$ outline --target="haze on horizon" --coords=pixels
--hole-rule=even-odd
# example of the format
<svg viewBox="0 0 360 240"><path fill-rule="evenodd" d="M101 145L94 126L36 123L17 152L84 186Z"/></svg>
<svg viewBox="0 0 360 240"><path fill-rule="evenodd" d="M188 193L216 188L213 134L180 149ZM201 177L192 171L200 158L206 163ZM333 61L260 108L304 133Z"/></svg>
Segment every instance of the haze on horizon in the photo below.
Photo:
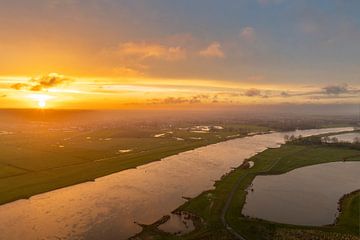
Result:
<svg viewBox="0 0 360 240"><path fill-rule="evenodd" d="M354 106L360 102L360 3L355 0L312 1L268 0L229 0L225 1L205 0L194 1L138 0L1 0L0 17L0 108L104 109L183 109L207 109L238 106L261 105Z"/></svg>

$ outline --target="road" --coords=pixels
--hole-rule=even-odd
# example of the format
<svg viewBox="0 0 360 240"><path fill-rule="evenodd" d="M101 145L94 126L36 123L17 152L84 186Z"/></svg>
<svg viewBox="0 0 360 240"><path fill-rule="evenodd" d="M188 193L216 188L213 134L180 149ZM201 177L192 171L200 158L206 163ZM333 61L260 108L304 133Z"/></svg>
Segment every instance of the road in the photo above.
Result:
<svg viewBox="0 0 360 240"><path fill-rule="evenodd" d="M241 176L240 176L236 183L232 189L230 193L222 210L221 215L221 221L223 225L235 238L236 239L243 240L247 240L245 237L240 234L234 229L233 229L227 221L226 219L226 215L229 209L230 205L233 200L235 193L237 192L242 181L242 180L248 176L248 174L246 174ZM278 158L268 169L267 168L264 172L270 171L280 160L282 158Z"/></svg>

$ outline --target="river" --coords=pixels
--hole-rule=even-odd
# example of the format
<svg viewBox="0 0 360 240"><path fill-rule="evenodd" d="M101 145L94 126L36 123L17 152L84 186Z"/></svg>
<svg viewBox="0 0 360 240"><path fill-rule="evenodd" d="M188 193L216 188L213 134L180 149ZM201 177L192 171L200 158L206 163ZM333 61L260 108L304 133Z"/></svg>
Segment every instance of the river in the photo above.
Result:
<svg viewBox="0 0 360 240"><path fill-rule="evenodd" d="M214 181L219 179L233 168L241 165L244 160L270 147L279 147L284 141L284 135L298 135L307 136L325 133L333 133L352 130L352 128L334 128L328 129L303 130L285 133L272 133L235 139L207 146L168 157L156 162L96 179L96 181L84 183L37 195L27 200L20 200L0 206L0 239L13 240L24 239L28 240L43 239L69 239L73 240L82 239L126 239L142 230L135 222L151 224L163 216L168 214L186 201L183 197L194 197L205 191L213 188Z"/></svg>

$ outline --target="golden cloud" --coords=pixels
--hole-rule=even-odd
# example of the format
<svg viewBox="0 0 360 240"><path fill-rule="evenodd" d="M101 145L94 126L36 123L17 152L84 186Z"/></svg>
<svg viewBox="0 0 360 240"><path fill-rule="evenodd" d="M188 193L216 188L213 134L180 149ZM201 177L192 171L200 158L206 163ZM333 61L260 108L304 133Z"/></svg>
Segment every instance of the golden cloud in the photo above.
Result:
<svg viewBox="0 0 360 240"><path fill-rule="evenodd" d="M50 73L50 74L37 78L33 78L28 81L29 82L23 83L16 83L10 86L14 89L17 90L21 90L23 89L33 91L40 91L56 87L72 81L71 79L59 74L55 73Z"/></svg>
<svg viewBox="0 0 360 240"><path fill-rule="evenodd" d="M221 44L217 42L213 42L206 48L200 51L199 54L200 56L214 58L224 58L225 56L224 52L222 50Z"/></svg>
<svg viewBox="0 0 360 240"><path fill-rule="evenodd" d="M127 42L120 45L119 50L119 54L128 56L132 56L144 59L150 58L171 61L184 60L186 57L186 51L184 48L177 46L168 46L156 43L136 42Z"/></svg>

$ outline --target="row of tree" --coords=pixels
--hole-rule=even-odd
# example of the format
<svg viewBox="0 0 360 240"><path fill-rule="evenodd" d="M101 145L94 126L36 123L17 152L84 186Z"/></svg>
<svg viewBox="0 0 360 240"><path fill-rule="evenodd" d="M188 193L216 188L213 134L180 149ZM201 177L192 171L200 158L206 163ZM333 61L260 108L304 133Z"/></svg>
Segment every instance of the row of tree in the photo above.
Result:
<svg viewBox="0 0 360 240"><path fill-rule="evenodd" d="M354 142L351 142L339 141L339 139L335 137L326 136L322 137L320 136L316 136L304 137L300 135L299 136L291 135L285 135L284 138L286 143L294 144L309 145L328 145L340 147L346 147L354 149L360 149L360 139L359 137L355 137L353 141Z"/></svg>

